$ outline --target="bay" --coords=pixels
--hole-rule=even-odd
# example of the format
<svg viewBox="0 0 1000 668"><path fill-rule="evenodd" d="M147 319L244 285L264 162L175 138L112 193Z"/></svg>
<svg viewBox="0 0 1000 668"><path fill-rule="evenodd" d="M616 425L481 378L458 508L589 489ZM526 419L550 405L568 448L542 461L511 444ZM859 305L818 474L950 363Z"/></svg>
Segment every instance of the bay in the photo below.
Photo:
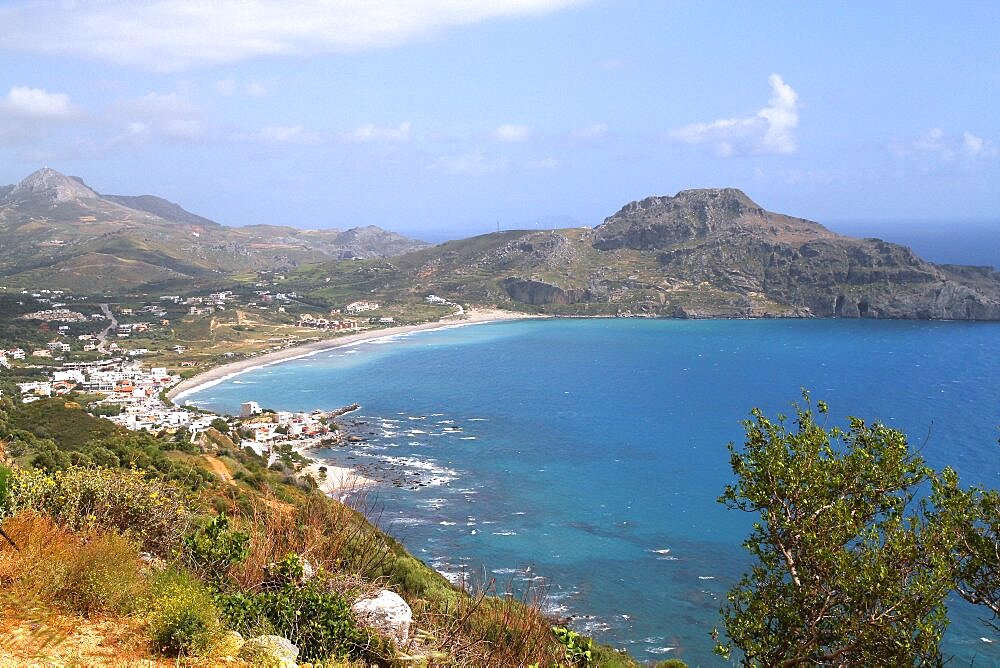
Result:
<svg viewBox="0 0 1000 668"><path fill-rule="evenodd" d="M830 426L853 415L903 430L932 466L957 468L964 483L1000 487L1000 324L986 323L822 320L530 320L444 329L352 345L245 373L187 396L194 404L232 414L248 399L279 410L329 409L357 401L363 405L355 428L369 438L366 444L322 452L332 463L361 466L388 481L365 500L382 525L421 558L452 577L478 581L495 577L502 587L544 586L551 612L573 617L573 626L647 661L679 656L693 665L717 665L709 635L726 592L750 563L741 545L753 520L715 502L731 475L725 443L742 441L742 421L755 406L767 414L790 413L803 388L830 404ZM961 665L1000 665L1000 634L979 622L980 611L954 600L944 649Z"/></svg>

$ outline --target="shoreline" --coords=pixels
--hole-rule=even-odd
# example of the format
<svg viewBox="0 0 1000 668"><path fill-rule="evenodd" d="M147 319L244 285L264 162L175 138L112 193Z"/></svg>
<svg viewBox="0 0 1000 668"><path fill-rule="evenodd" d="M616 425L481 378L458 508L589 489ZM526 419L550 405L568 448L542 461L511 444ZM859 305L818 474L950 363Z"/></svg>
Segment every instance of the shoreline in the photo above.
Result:
<svg viewBox="0 0 1000 668"><path fill-rule="evenodd" d="M436 321L412 325L405 325L364 331L308 343L211 367L174 385L164 396L171 402L182 407L178 400L207 387L252 370L317 354L325 351L378 339L424 331L429 331L459 326L544 317L535 315L495 309L470 309L457 314L446 316Z"/></svg>

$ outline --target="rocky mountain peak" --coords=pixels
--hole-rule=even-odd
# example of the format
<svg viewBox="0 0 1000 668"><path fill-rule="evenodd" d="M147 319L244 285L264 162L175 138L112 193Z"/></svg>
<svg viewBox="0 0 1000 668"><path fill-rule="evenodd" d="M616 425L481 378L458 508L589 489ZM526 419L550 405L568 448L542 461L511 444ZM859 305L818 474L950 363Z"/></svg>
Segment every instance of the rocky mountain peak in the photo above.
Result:
<svg viewBox="0 0 1000 668"><path fill-rule="evenodd" d="M77 177L68 176L48 167L37 170L15 185L5 198L9 201L15 202L41 198L54 202L65 202L77 199L100 199L100 196Z"/></svg>
<svg viewBox="0 0 1000 668"><path fill-rule="evenodd" d="M674 196L655 196L632 202L626 205L616 214L607 220L626 215L662 216L669 215L693 216L704 221L711 218L734 217L750 213L757 214L763 213L763 209L739 189L731 188L719 189L694 189L682 190Z"/></svg>
<svg viewBox="0 0 1000 668"><path fill-rule="evenodd" d="M664 249L677 244L708 237L749 234L790 243L803 243L808 240L833 236L830 232L817 223L805 220L768 212L741 191L735 188L682 190L674 196L652 197L629 203L595 229L594 247L600 250L627 248L638 250Z"/></svg>

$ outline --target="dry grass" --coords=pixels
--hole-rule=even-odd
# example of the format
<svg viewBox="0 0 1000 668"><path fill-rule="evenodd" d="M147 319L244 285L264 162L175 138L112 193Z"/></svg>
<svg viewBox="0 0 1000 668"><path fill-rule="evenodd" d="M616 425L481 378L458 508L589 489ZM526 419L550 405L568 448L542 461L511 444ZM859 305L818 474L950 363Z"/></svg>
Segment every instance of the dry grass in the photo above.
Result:
<svg viewBox="0 0 1000 668"><path fill-rule="evenodd" d="M357 511L339 502L314 494L309 496L299 505L293 506L262 498L254 504L250 513L238 514L235 520L235 527L250 534L250 552L246 561L235 567L231 573L240 587L246 590L257 589L265 575L265 568L290 553L296 553L307 559L314 568L322 568L347 583L352 583L362 589L372 588L372 581L389 554L388 548L382 536L363 520Z"/></svg>
<svg viewBox="0 0 1000 668"><path fill-rule="evenodd" d="M544 591L532 587L520 596L515 596L510 587L499 592L494 578L440 610L424 612L421 617L430 631L428 642L438 653L449 656L454 665L477 667L543 665L559 665L564 658L563 648L555 642L552 632L553 621L541 612L541 603L544 598Z"/></svg>
<svg viewBox="0 0 1000 668"><path fill-rule="evenodd" d="M64 611L85 615L103 613L130 614L147 589L145 578L141 575L138 545L116 533L94 529L77 533L58 525L51 518L28 511L4 521L3 528L20 550L5 544L0 552L0 584L5 594L17 597L21 601L36 601L42 604L53 605Z"/></svg>
<svg viewBox="0 0 1000 668"><path fill-rule="evenodd" d="M115 532L93 529L76 532L56 523L49 517L28 510L4 521L2 527L16 545L16 549L6 542L0 543L0 666L199 666L220 665L216 658L167 659L150 655L151 642L147 607L153 593L154 573L141 562L137 544ZM226 665L243 666L243 662L227 660Z"/></svg>
<svg viewBox="0 0 1000 668"><path fill-rule="evenodd" d="M6 542L0 549L0 613L0 665L116 665L133 665L147 654L141 621L130 615L147 588L141 573L137 545L115 533L93 530L77 534L56 524L49 517L26 511L4 521L3 528L17 546L16 550Z"/></svg>

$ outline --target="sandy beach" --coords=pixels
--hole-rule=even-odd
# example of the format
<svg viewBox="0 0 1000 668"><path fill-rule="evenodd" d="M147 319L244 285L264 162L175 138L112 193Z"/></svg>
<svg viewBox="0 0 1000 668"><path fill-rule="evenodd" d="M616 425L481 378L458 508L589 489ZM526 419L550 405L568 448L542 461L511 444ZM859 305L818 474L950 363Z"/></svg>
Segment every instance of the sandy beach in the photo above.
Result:
<svg viewBox="0 0 1000 668"><path fill-rule="evenodd" d="M313 354L322 351L374 339L419 331L433 330L457 325L478 324L499 321L541 317L522 313L492 309L466 309L462 313L448 316L437 321L413 325L374 329L312 342L305 344L232 362L212 368L182 381L168 391L166 396L172 401L176 401L204 386L252 369Z"/></svg>
<svg viewBox="0 0 1000 668"><path fill-rule="evenodd" d="M335 466L321 462L315 462L306 466L299 472L300 476L310 475L317 483L320 490L329 496L338 496L358 491L375 484L375 481L354 472L354 470L348 467ZM324 476L320 470L321 466L326 469Z"/></svg>

